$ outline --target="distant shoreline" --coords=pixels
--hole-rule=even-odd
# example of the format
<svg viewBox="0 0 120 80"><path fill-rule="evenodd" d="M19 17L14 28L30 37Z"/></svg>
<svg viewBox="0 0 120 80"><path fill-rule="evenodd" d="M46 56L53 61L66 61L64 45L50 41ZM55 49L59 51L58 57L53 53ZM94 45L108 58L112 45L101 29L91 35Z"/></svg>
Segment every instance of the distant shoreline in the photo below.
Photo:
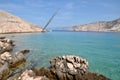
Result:
<svg viewBox="0 0 120 80"><path fill-rule="evenodd" d="M116 32L106 31L99 31L101 32L97 31L78 31L66 30L52 30L52 32L84 32L97 33L120 33L120 32ZM46 32L48 31L45 32L37 31L35 32L13 32L1 33L0 34L18 34L31 33L48 33L50 31Z"/></svg>
<svg viewBox="0 0 120 80"><path fill-rule="evenodd" d="M119 32L109 31L88 31L76 30L78 31L70 30L53 30L54 33L54 31L57 32L91 32L104 33L120 33L120 30Z"/></svg>
<svg viewBox="0 0 120 80"><path fill-rule="evenodd" d="M40 31L37 31L33 32L12 32L0 33L1 34L17 34L20 33L18 34L27 33L43 33Z"/></svg>

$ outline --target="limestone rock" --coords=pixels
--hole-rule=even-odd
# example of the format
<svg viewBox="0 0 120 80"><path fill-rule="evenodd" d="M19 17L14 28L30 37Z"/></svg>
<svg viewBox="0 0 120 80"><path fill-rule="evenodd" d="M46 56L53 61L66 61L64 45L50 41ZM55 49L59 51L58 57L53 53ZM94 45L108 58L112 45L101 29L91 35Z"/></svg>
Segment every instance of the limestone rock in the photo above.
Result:
<svg viewBox="0 0 120 80"><path fill-rule="evenodd" d="M88 64L87 60L84 59L78 56L75 56L71 55L69 56L56 57L52 59L51 58L50 65L51 63L51 68L49 69L51 69L54 74L55 72L55 75L57 75L59 79L60 80L67 80L67 78L74 78L74 76L80 74L78 75L83 75L87 72L88 68Z"/></svg>
<svg viewBox="0 0 120 80"><path fill-rule="evenodd" d="M25 70L20 76L18 79L19 80L50 80L44 76L36 76L34 72L31 70Z"/></svg>
<svg viewBox="0 0 120 80"><path fill-rule="evenodd" d="M120 18L112 21L103 21L95 22L87 24L74 26L70 28L68 28L68 30L81 31L92 31L105 32L120 32Z"/></svg>
<svg viewBox="0 0 120 80"><path fill-rule="evenodd" d="M11 51L13 49L14 43L12 40L4 37L0 37L0 80L5 80L10 74L11 76L11 73L26 61L25 56L24 58L24 54L29 52L29 50L23 50L19 52L14 53L16 54L11 54L10 50Z"/></svg>
<svg viewBox="0 0 120 80"><path fill-rule="evenodd" d="M29 32L41 32L42 30L42 28L41 28L26 21L18 17L4 11L0 10L0 33L14 33Z"/></svg>
<svg viewBox="0 0 120 80"><path fill-rule="evenodd" d="M0 55L0 80L2 79L2 80L9 76L15 69L25 62L25 58L23 54L25 53L21 53L21 51L13 55L10 54L10 52L5 52Z"/></svg>
<svg viewBox="0 0 120 80"><path fill-rule="evenodd" d="M0 63L4 64L4 62L6 62L10 63L12 60L12 55L8 52L4 52L4 53L0 55Z"/></svg>
<svg viewBox="0 0 120 80"><path fill-rule="evenodd" d="M1 38L0 41L0 54L6 51L12 51L13 50L14 42L11 40L7 38Z"/></svg>
<svg viewBox="0 0 120 80"><path fill-rule="evenodd" d="M84 74L79 71L79 69L79 65L76 66L78 67L74 67L72 63L76 63L76 64L75 65L80 63L81 62L80 64L84 63L82 64L87 64L88 67L88 64L86 60L77 56L64 56L62 57L56 57L51 60L51 67L48 69L43 68L37 69L34 68L30 69L23 70L22 72L18 73L7 79L8 80L111 80L107 78L102 75L101 75L94 73L93 73L86 71ZM83 67L80 68L83 69L84 65ZM76 72L70 72L73 71L74 71ZM63 61L66 60L68 61ZM75 70L73 69L76 69L76 71ZM77 68L78 68L77 70L76 68ZM78 62L78 63L77 63L76 62ZM62 70L63 69L65 70Z"/></svg>

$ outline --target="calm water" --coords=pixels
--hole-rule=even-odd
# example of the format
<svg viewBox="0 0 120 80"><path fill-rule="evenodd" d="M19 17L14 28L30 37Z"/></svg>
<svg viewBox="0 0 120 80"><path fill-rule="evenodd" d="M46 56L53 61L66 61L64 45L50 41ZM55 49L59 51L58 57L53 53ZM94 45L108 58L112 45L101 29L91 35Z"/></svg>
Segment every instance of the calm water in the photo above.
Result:
<svg viewBox="0 0 120 80"><path fill-rule="evenodd" d="M26 49L30 49L31 51L32 52L26 55L29 63L29 61L37 67L41 67L45 66L48 67L49 65L49 61L52 57L56 56L67 55L77 55L87 59L89 62L89 67L90 71L102 74L112 79L113 80L120 80L120 33L108 33L86 32L49 32L45 33L37 33L29 34L31 33L19 34L11 34L9 35L16 43L17 44L15 48L16 48L16 50Z"/></svg>

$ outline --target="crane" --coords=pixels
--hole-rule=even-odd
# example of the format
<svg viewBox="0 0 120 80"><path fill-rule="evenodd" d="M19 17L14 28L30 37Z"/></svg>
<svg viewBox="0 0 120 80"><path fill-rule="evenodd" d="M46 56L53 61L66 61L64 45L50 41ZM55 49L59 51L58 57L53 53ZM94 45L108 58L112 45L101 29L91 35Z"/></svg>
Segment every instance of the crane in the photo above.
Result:
<svg viewBox="0 0 120 80"><path fill-rule="evenodd" d="M53 14L44 27L43 26L42 32L45 32L45 30L52 20L58 12L60 9L57 9L55 13Z"/></svg>

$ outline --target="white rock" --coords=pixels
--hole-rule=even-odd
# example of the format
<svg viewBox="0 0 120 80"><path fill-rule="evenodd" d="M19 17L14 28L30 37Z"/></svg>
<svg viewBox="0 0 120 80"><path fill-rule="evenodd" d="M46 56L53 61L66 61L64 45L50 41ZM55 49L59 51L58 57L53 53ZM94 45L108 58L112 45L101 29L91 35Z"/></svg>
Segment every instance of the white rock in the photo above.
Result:
<svg viewBox="0 0 120 80"><path fill-rule="evenodd" d="M71 70L73 70L74 69L73 64L69 63L67 63L68 68Z"/></svg>
<svg viewBox="0 0 120 80"><path fill-rule="evenodd" d="M36 76L35 73L31 70L25 70L20 76L18 79L19 80L43 80L47 78L44 76Z"/></svg>
<svg viewBox="0 0 120 80"><path fill-rule="evenodd" d="M79 63L75 63L73 64L75 68L78 68L82 65Z"/></svg>
<svg viewBox="0 0 120 80"><path fill-rule="evenodd" d="M6 61L11 60L12 60L12 56L11 55L9 52L4 52L4 53L0 55L0 58L3 60L8 60Z"/></svg>

